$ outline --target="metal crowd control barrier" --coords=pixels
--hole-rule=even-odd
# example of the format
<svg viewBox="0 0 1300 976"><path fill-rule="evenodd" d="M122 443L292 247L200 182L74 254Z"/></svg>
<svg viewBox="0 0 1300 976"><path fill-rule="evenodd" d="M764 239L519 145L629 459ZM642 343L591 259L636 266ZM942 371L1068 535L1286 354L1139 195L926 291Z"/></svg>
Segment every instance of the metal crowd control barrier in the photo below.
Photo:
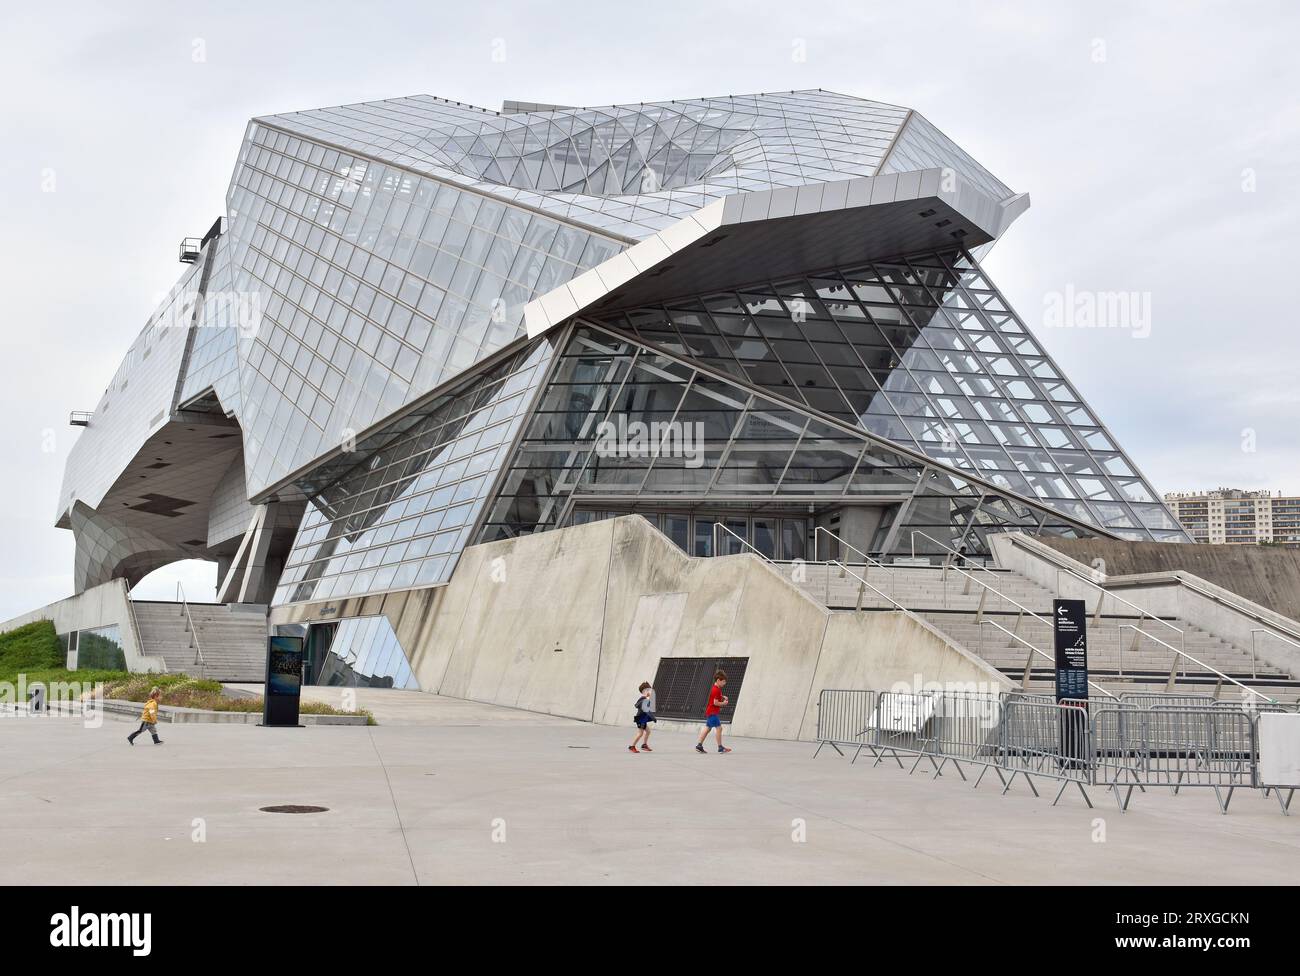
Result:
<svg viewBox="0 0 1300 976"><path fill-rule="evenodd" d="M934 696L934 707L928 731L923 740L923 750L915 765L928 756L938 778L947 762L951 763L965 782L966 776L962 768L963 763L987 766L997 761L997 739L1005 711L1005 700L1001 695L959 692L950 692Z"/></svg>
<svg viewBox="0 0 1300 976"><path fill-rule="evenodd" d="M1121 810L1127 810L1135 786L1169 786L1176 795L1182 787L1207 787L1214 790L1221 812L1226 813L1236 788L1255 788L1258 757L1254 720L1247 711L1220 707L1198 707L1183 705L1159 705L1146 709L1102 708L1095 717L1098 739L1109 747L1094 755L1095 782L1111 789Z"/></svg>
<svg viewBox="0 0 1300 976"><path fill-rule="evenodd" d="M1093 805L1086 787L1099 786L1111 790L1121 811L1127 811L1135 790L1167 786L1175 796L1185 787L1212 788L1225 815L1236 789L1260 789L1265 797L1276 787L1260 782L1258 720L1263 711L1291 710L1291 706L1257 707L1252 701L1234 705L1192 695L1129 694L1121 700L1055 702L1051 696L1018 692L991 694L968 692L884 692L826 689L819 696L817 756L827 744L843 757L841 746L854 746L853 762L865 748L879 765L889 758L905 769L902 756L914 757L909 774L926 762L937 779L949 762L968 783L964 765L983 766L974 784L977 789L991 768L1006 794L1019 776L1037 797L1037 779L1060 782L1052 805L1056 805L1073 783L1090 809ZM1279 790L1278 800L1284 814L1290 805Z"/></svg>
<svg viewBox="0 0 1300 976"><path fill-rule="evenodd" d="M827 745L843 757L840 746L860 746L876 708L877 692L866 690L822 689L818 699L817 728L818 748L813 758Z"/></svg>
<svg viewBox="0 0 1300 976"><path fill-rule="evenodd" d="M1208 707L1217 700L1214 696L1208 694L1186 693L1138 692L1124 692L1119 696L1120 702L1126 705L1145 708L1160 705L1187 705L1197 707Z"/></svg>
<svg viewBox="0 0 1300 976"><path fill-rule="evenodd" d="M1022 776L1034 795L1039 796L1033 777L1053 779L1061 783L1053 802L1055 806L1071 784L1075 785L1089 808L1093 806L1085 787L1091 784L1091 726L1086 702L1055 703L1013 698L1007 704L999 732L997 760L993 767L1006 793L1018 776Z"/></svg>

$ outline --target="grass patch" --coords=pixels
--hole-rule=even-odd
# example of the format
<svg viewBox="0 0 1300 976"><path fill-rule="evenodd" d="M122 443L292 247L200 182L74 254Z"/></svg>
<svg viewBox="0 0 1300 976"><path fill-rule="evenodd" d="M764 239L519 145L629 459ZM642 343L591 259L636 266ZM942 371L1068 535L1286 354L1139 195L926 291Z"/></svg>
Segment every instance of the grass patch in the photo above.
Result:
<svg viewBox="0 0 1300 976"><path fill-rule="evenodd" d="M14 681L20 673L57 670L67 673L65 666L66 655L58 639L53 623L47 620L40 620L0 634L0 679Z"/></svg>

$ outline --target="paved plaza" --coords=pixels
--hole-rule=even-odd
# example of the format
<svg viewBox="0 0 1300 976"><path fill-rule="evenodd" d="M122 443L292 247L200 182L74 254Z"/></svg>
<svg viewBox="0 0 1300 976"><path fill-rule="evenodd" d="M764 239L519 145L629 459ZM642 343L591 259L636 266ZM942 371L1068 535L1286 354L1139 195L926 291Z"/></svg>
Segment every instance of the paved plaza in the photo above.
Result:
<svg viewBox="0 0 1300 976"><path fill-rule="evenodd" d="M1017 785L1007 797L988 778L978 792L949 773L941 780L825 753L814 761L809 743L735 739L730 756L695 754L690 733L662 729L649 756L629 754L629 731L431 696L369 692L360 703L381 717L403 715L407 724L277 730L238 725L162 725L163 746L124 742L131 723L108 719L97 729L72 719L7 719L0 726L0 883L143 884L733 883L989 884L1012 883L1292 883L1300 864L1300 817L1284 818L1271 798L1243 791L1223 817L1210 793L1150 791L1122 815L1103 791L1093 790L1096 811L1069 793L1056 808ZM279 803L328 807L317 814L272 814L258 809Z"/></svg>

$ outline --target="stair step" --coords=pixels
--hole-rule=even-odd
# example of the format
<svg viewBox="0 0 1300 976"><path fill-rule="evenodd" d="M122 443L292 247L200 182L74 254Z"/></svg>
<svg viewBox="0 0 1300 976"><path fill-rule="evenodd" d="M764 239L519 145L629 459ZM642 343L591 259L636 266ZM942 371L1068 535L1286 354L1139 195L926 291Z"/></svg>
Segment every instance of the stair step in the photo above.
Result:
<svg viewBox="0 0 1300 976"><path fill-rule="evenodd" d="M814 600L838 612L894 610L894 602L907 608L955 642L1019 682L1024 674L1024 662L1030 649L991 624L997 624L1049 655L1052 647L1051 617L1054 595L1051 590L1013 571L975 569L969 578L950 568L946 578L939 568L850 566L850 573L835 566L802 565L803 576L796 583ZM1100 685L1165 690L1175 646L1212 669L1272 696L1300 693L1300 682L1281 669L1254 660L1250 651L1175 617L1153 617L1117 604L1108 606L1098 622L1089 617L1090 670ZM1174 687L1191 687L1203 692L1221 680L1217 675L1187 661L1188 672L1178 674ZM1037 655L1028 683L1053 685L1055 672ZM881 592L864 587L860 576ZM985 591L975 580L993 588Z"/></svg>

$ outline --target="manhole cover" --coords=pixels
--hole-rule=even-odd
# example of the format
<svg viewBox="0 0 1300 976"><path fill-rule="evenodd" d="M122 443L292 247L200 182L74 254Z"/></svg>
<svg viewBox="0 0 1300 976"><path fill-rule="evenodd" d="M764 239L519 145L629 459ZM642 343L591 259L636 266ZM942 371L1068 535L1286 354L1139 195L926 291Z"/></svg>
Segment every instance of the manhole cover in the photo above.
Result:
<svg viewBox="0 0 1300 976"><path fill-rule="evenodd" d="M286 805L273 805L260 808L261 812L292 814L302 814L328 812L328 808L322 806L308 805L284 804Z"/></svg>

